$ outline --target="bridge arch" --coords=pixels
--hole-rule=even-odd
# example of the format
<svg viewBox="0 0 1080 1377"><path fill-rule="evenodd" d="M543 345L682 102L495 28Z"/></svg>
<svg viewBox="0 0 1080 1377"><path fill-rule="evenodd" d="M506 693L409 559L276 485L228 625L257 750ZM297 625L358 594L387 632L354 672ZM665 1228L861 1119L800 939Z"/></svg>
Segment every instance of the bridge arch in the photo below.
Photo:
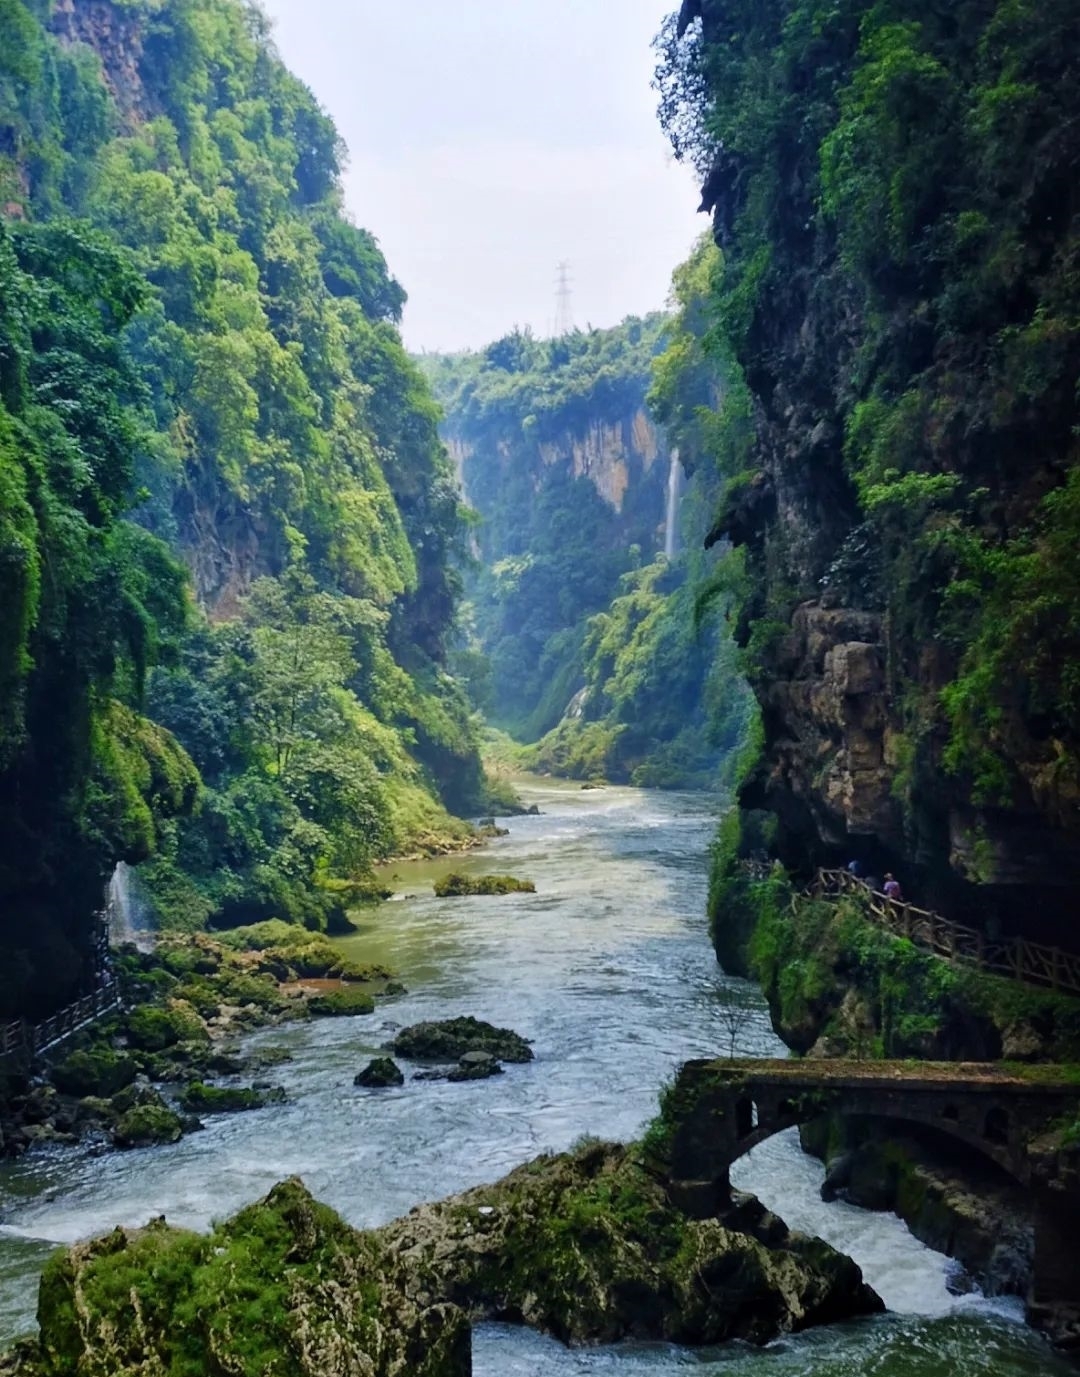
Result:
<svg viewBox="0 0 1080 1377"><path fill-rule="evenodd" d="M1080 1087L1065 1081L1026 1080L994 1066L917 1063L749 1060L687 1063L670 1095L673 1107L672 1176L685 1181L726 1183L731 1164L767 1138L828 1113L901 1123L937 1132L996 1165L1025 1187L1033 1180L1028 1144L1064 1112L1080 1110Z"/></svg>
<svg viewBox="0 0 1080 1377"><path fill-rule="evenodd" d="M1080 1115L1080 1087L1063 1068L1040 1067L1038 1076L1016 1075L998 1065L876 1062L730 1060L687 1062L664 1100L664 1115L669 1131L667 1161L670 1196L688 1213L706 1218L721 1213L730 1199L729 1168L741 1156L776 1133L831 1112L931 1128L999 1166L1031 1192L1035 1230L1035 1260L1028 1312L1048 1323L1052 1315L1080 1312L1080 1271L1075 1264L1075 1242L1080 1233L1080 1151L1063 1145L1047 1150L1046 1131L1066 1117Z"/></svg>

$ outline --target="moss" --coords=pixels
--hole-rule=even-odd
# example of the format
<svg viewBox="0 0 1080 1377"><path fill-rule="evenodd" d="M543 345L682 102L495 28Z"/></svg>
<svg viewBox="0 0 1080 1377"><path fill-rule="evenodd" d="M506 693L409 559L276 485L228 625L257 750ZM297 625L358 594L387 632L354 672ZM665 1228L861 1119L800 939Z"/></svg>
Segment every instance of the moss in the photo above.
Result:
<svg viewBox="0 0 1080 1377"><path fill-rule="evenodd" d="M194 1114L230 1112L238 1112L263 1108L269 1104L283 1102L285 1093L279 1090L266 1092L244 1087L217 1087L196 1081L185 1089L180 1101L183 1111Z"/></svg>
<svg viewBox="0 0 1080 1377"><path fill-rule="evenodd" d="M312 996L307 1002L308 1009L314 1017L336 1017L372 1014L375 1009L375 1000L368 992L352 987L343 988Z"/></svg>
<svg viewBox="0 0 1080 1377"><path fill-rule="evenodd" d="M82 1097L88 1096L108 1098L132 1083L136 1078L138 1067L133 1059L108 1047L96 1047L73 1052L50 1072L51 1081L61 1093Z"/></svg>
<svg viewBox="0 0 1080 1377"><path fill-rule="evenodd" d="M176 1142L182 1135L182 1126L180 1118L165 1106L153 1103L136 1105L121 1115L113 1129L113 1141L120 1148L131 1148Z"/></svg>
<svg viewBox="0 0 1080 1377"><path fill-rule="evenodd" d="M131 1045L137 1049L149 1052L158 1052L186 1041L207 1042L208 1038L205 1028L192 1010L180 1007L163 1008L158 1006L144 1005L132 1010L127 1019L127 1033Z"/></svg>
<svg viewBox="0 0 1080 1377"><path fill-rule="evenodd" d="M424 1022L404 1029L397 1033L391 1045L396 1054L415 1060L456 1061L467 1052L486 1052L503 1061L521 1063L532 1060L533 1053L526 1039L509 1029L500 1028L469 1016L437 1022Z"/></svg>
<svg viewBox="0 0 1080 1377"><path fill-rule="evenodd" d="M503 895L513 893L535 893L535 886L532 881L519 879L508 875L492 875L471 877L454 872L434 884L434 891L437 897L455 897L479 895Z"/></svg>
<svg viewBox="0 0 1080 1377"><path fill-rule="evenodd" d="M330 1370L329 1330L337 1330L338 1348L378 1353L376 1339L377 1285L364 1285L358 1273L370 1262L371 1248L330 1210L314 1202L298 1182L286 1182L204 1238L157 1223L137 1232L119 1232L48 1264L43 1280L39 1310L43 1349L51 1372L75 1371L90 1340L101 1371L131 1373L152 1362L154 1369L188 1377L216 1368L246 1374L273 1372L292 1377L321 1370L311 1362L311 1350L324 1350L324 1371ZM129 1296L138 1296L137 1310L128 1303Z"/></svg>

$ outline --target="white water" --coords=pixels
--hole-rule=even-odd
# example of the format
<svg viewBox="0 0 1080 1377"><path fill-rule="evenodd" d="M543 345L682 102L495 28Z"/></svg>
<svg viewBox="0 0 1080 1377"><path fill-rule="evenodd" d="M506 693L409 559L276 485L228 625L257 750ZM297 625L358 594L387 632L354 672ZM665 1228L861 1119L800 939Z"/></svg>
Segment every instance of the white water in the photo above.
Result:
<svg viewBox="0 0 1080 1377"><path fill-rule="evenodd" d="M259 1035L258 1041L289 1045L296 1059L273 1074L290 1092L287 1106L218 1120L173 1147L97 1156L70 1150L23 1160L0 1173L0 1332L10 1337L32 1325L36 1273L50 1246L164 1213L175 1223L203 1228L294 1172L358 1226L383 1222L417 1203L494 1177L543 1150L565 1148L583 1133L629 1139L653 1114L658 1087L689 1057L727 1053L726 1005L738 1004L737 1054L781 1055L757 990L718 971L705 931L706 850L715 822L709 801L698 796L550 787L529 792L545 813L509 821L511 834L482 855L402 869L396 883L405 897L383 908L348 945L358 958L383 962L397 969L411 991L368 1018L332 1020ZM789 1133L770 1140L737 1165L732 1177L796 1226L827 1238L853 1255L896 1314L786 1339L761 1351L734 1344L702 1355L657 1345L571 1352L548 1340L508 1326L482 1326L475 1338L476 1377L577 1377L581 1374L668 1377L687 1369L730 1376L929 1377L1067 1373L1040 1340L1020 1324L1017 1306L948 1296L945 1260L918 1244L896 1219L820 1202L821 1168ZM407 1081L399 1090L354 1090L352 1076L397 1025L466 1013L511 1026L533 1039L537 1060L490 1082L455 1084ZM431 878L452 868L526 875L537 883L537 895L438 901L431 895Z"/></svg>
<svg viewBox="0 0 1080 1377"><path fill-rule="evenodd" d="M140 951L152 951L155 940L153 921L148 907L138 892L138 884L129 865L122 861L116 865L106 890L106 909L108 921L110 945L116 947L127 944L133 945Z"/></svg>
<svg viewBox="0 0 1080 1377"><path fill-rule="evenodd" d="M673 450L671 455L667 491L665 523L665 555L670 562L678 552L678 518L681 501L685 486L685 475L677 450Z"/></svg>

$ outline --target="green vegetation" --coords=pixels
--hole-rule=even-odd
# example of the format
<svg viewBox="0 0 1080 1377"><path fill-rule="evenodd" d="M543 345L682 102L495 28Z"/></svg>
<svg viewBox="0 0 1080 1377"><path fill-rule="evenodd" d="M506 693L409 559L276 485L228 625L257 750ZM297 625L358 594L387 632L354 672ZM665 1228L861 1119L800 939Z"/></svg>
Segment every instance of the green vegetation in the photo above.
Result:
<svg viewBox="0 0 1080 1377"><path fill-rule="evenodd" d="M509 875L488 875L473 877L454 872L435 882L434 891L437 897L456 897L478 895L503 895L513 893L535 893L535 886L532 881L519 879Z"/></svg>
<svg viewBox="0 0 1080 1377"><path fill-rule="evenodd" d="M346 218L340 187L341 146L331 121L274 54L264 15L235 0L109 0L74 31L31 0L4 0L0 81L0 618L0 1015L41 1012L65 998L86 974L91 914L117 861L140 865L139 887L162 925L191 929L277 916L316 928L342 922L348 905L373 892L373 859L464 839L468 829L450 815L483 811L488 800L468 704L444 667L466 530L427 385L403 350L395 325L404 299L373 238Z"/></svg>
<svg viewBox="0 0 1080 1377"><path fill-rule="evenodd" d="M516 758L526 768L587 780L609 779L659 787L715 786L719 765L745 737L751 712L730 639L713 593L722 561L699 548L709 526L717 479L703 413L720 392L720 371L701 353L700 295L712 257L705 246L676 280L676 313L541 343L519 332L479 353L425 361L447 411L445 434L460 460L467 493L480 518L476 536L480 563L470 578L464 620L469 639L455 659L478 707L530 746ZM684 552L674 564L654 552L663 547L670 446L677 443L692 480L679 512ZM691 380L675 365L693 359L697 368ZM662 436L649 412L666 424Z"/></svg>
<svg viewBox="0 0 1080 1377"><path fill-rule="evenodd" d="M343 1017L368 1015L374 1012L375 1003L371 994L358 988L345 986L339 989L321 992L308 999L308 1009L312 1016L333 1017Z"/></svg>
<svg viewBox="0 0 1080 1377"><path fill-rule="evenodd" d="M163 1105L149 1103L134 1106L119 1117L112 1131L113 1142L120 1148L134 1148L177 1142L182 1134L182 1124L178 1116Z"/></svg>
<svg viewBox="0 0 1080 1377"><path fill-rule="evenodd" d="M832 1056L879 1057L983 1061L1005 1059L1006 1067L1037 1078L1038 1067L1022 1067L1019 1059L1063 1064L1080 1061L1080 1000L1031 988L1015 981L956 966L882 930L871 921L860 898L851 895L835 902L795 895L780 866L768 880L744 879L737 898L744 908L733 915L746 940L752 973L762 982L777 1033L794 1049L805 1053L814 1046Z"/></svg>
<svg viewBox="0 0 1080 1377"><path fill-rule="evenodd" d="M475 534L480 562L470 578L464 620L470 638L456 661L477 706L495 722L530 740L556 724L579 686L585 618L607 607L622 575L640 562L640 550L655 548L667 475L642 412L653 357L661 345L664 317L630 320L612 330L580 332L544 342L518 331L479 353L425 358L424 364L446 412L444 435L459 458L466 496L481 518Z"/></svg>
<svg viewBox="0 0 1080 1377"><path fill-rule="evenodd" d="M209 1113L231 1113L263 1108L268 1104L279 1103L285 1098L282 1090L261 1091L250 1087L223 1087L213 1086L197 1081L185 1087L180 1103L185 1112L196 1114Z"/></svg>
<svg viewBox="0 0 1080 1377"><path fill-rule="evenodd" d="M886 613L891 726L907 745L894 782L907 837L889 840L945 869L952 864L940 810L950 802L1000 809L999 829L1033 812L1075 842L1075 807L1080 785L1080 623L1080 494L1075 409L1080 372L1080 279L1072 188L1080 94L1073 70L1080 20L1070 0L964 0L933 12L915 0L690 0L659 38L661 118L677 151L700 169L721 253L708 293L712 320L705 347L728 367L734 390L712 422L729 489L717 508L716 532L733 538L746 558L739 639L751 648L750 670L761 691L784 674L782 635L796 603L824 595L838 605ZM970 879L992 878L974 850Z"/></svg>
<svg viewBox="0 0 1080 1377"><path fill-rule="evenodd" d="M399 1055L414 1060L456 1061L469 1052L485 1052L500 1060L515 1063L523 1063L533 1060L533 1053L527 1040L511 1030L495 1026L469 1016L435 1022L424 1022L404 1029L396 1034L390 1048Z"/></svg>

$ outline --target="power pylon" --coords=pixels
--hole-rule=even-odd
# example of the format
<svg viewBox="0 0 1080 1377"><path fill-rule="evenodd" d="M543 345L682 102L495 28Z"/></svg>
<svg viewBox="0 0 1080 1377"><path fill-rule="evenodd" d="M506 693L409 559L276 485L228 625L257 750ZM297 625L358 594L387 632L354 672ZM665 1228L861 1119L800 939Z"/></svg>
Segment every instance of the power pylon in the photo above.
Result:
<svg viewBox="0 0 1080 1377"><path fill-rule="evenodd" d="M554 329L554 336L560 337L573 331L574 325L571 300L572 290L569 261L561 261L557 266L556 297L556 311Z"/></svg>

